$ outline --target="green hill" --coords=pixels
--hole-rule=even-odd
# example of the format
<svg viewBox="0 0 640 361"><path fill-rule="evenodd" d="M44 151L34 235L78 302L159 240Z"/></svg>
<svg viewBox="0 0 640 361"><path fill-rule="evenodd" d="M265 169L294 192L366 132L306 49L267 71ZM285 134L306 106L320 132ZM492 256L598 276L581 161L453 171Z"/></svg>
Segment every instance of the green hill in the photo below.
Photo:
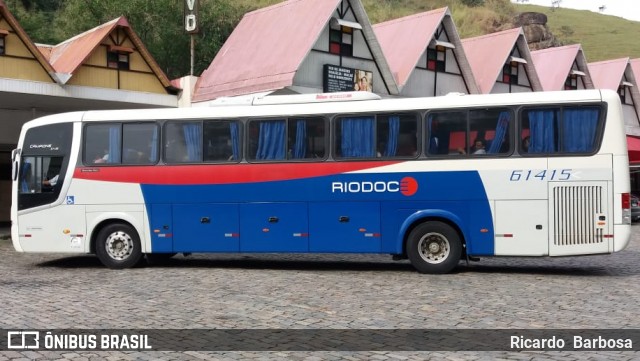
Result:
<svg viewBox="0 0 640 361"><path fill-rule="evenodd" d="M640 35L640 22L631 21L619 17L600 14L586 10L576 10L563 8L552 10L548 7L529 5L516 5L515 8L520 12L534 11L546 14L548 18L548 27L559 40L565 44L581 44L588 62L592 62L625 57L640 58L640 42L636 36Z"/></svg>

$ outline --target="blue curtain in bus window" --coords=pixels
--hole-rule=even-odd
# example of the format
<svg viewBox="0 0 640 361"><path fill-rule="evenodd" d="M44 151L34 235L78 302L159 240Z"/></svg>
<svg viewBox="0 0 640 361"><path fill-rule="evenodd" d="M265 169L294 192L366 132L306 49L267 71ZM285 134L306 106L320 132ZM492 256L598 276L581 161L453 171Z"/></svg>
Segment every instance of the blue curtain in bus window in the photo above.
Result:
<svg viewBox="0 0 640 361"><path fill-rule="evenodd" d="M375 155L374 140L374 130L375 122L373 117L361 117L357 118L343 118L341 121L341 133L342 137L341 142L341 152L343 157L372 157Z"/></svg>
<svg viewBox="0 0 640 361"><path fill-rule="evenodd" d="M488 153L496 153L500 152L503 142L508 132L509 124L511 119L510 112L505 111L500 113L498 119L495 131L495 136L489 148Z"/></svg>
<svg viewBox="0 0 640 361"><path fill-rule="evenodd" d="M240 154L240 143L239 130L239 126L237 122L231 122L230 125L230 130L232 150L232 160L236 161L239 160Z"/></svg>
<svg viewBox="0 0 640 361"><path fill-rule="evenodd" d="M151 143L151 150L150 148L151 153L149 159L150 163L156 163L158 159L158 127L154 126Z"/></svg>
<svg viewBox="0 0 640 361"><path fill-rule="evenodd" d="M556 150L555 134L556 118L557 110L533 110L528 112L530 128L530 140L529 153L544 153L555 152Z"/></svg>
<svg viewBox="0 0 640 361"><path fill-rule="evenodd" d="M563 115L563 151L568 152L590 152L593 150L594 142L598 124L599 112L598 108L565 108Z"/></svg>
<svg viewBox="0 0 640 361"><path fill-rule="evenodd" d="M258 147L256 157L259 160L281 160L285 158L285 120L279 120L277 121L264 121L260 122Z"/></svg>
<svg viewBox="0 0 640 361"><path fill-rule="evenodd" d="M293 151L293 159L301 159L305 158L307 145L306 143L307 139L306 130L306 120L296 120L296 134L295 143Z"/></svg>
<svg viewBox="0 0 640 361"><path fill-rule="evenodd" d="M30 174L31 168L31 163L25 162L22 165L20 181L20 185L21 193L28 193L29 191L29 185L27 179Z"/></svg>
<svg viewBox="0 0 640 361"><path fill-rule="evenodd" d="M121 163L121 124L114 125L109 125L109 147L108 152L107 163Z"/></svg>
<svg viewBox="0 0 640 361"><path fill-rule="evenodd" d="M388 131L389 131L386 149L384 155L388 157L392 157L396 155L398 144L400 116L390 116L389 119L389 127Z"/></svg>
<svg viewBox="0 0 640 361"><path fill-rule="evenodd" d="M428 126L428 133L430 138L429 141L429 148L428 153L431 154L438 154L439 152L439 142L437 136L434 135L433 131L435 131L434 127L432 127L433 119L433 115L429 115L428 118L427 122Z"/></svg>
<svg viewBox="0 0 640 361"><path fill-rule="evenodd" d="M200 124L184 124L183 127L184 136L187 150L187 161L200 161L202 158L202 129Z"/></svg>

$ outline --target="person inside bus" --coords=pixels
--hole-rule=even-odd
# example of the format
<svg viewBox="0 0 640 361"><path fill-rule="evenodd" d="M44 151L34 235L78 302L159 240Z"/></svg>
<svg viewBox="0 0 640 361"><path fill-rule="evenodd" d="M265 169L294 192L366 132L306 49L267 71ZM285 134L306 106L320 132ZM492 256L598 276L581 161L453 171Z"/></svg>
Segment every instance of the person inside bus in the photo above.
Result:
<svg viewBox="0 0 640 361"><path fill-rule="evenodd" d="M477 139L474 141L474 145L472 154L486 154L485 145L485 141L481 139Z"/></svg>
<svg viewBox="0 0 640 361"><path fill-rule="evenodd" d="M470 153L479 155L482 154L486 154L485 145L485 141L481 139L476 139L472 148L471 147L472 152ZM458 148L457 151L461 154L466 154L466 152L464 148Z"/></svg>
<svg viewBox="0 0 640 361"><path fill-rule="evenodd" d="M523 153L527 153L529 152L530 140L530 136L526 136L522 141L522 149Z"/></svg>
<svg viewBox="0 0 640 361"><path fill-rule="evenodd" d="M94 158L93 163L107 163L109 158L109 155L107 150L106 150L102 153L104 153L102 156L98 155Z"/></svg>

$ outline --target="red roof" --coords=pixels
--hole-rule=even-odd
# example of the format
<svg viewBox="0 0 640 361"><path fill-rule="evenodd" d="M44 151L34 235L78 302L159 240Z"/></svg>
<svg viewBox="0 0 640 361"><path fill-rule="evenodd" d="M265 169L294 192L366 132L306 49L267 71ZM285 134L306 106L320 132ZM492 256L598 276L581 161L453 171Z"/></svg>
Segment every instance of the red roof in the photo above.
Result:
<svg viewBox="0 0 640 361"><path fill-rule="evenodd" d="M58 72L72 74L90 55L101 42L118 26L130 27L127 21L124 17L120 17L76 36L52 47L51 54L49 58L50 62Z"/></svg>
<svg viewBox="0 0 640 361"><path fill-rule="evenodd" d="M404 85L415 68L420 57L424 52L427 47L434 36L435 32L449 10L445 7L440 9L429 11L381 23L373 25L374 31L396 80L399 85Z"/></svg>
<svg viewBox="0 0 640 361"><path fill-rule="evenodd" d="M606 89L617 91L624 77L625 72L629 63L629 58L620 58L622 59L609 60L587 64L594 83L597 88Z"/></svg>
<svg viewBox="0 0 640 361"><path fill-rule="evenodd" d="M353 0L290 0L278 4L257 10L246 14L222 47L207 69L200 76L195 91L194 102L208 101L223 96L230 96L269 91L283 88L293 85L295 75L341 3L345 2L344 8L350 7L362 28L363 36L377 64L384 82L390 93L397 94L397 87L360 1Z"/></svg>
<svg viewBox="0 0 640 361"><path fill-rule="evenodd" d="M441 24L446 32L448 41L455 46L453 50L459 67L468 89L471 94L475 94L479 92L472 72L456 28L447 7L443 8L408 16L401 18L377 24L373 26L374 31L396 81L399 87L406 85L419 62L432 40L439 40L436 33Z"/></svg>
<svg viewBox="0 0 640 361"><path fill-rule="evenodd" d="M527 62L525 66L527 70L527 74L533 90L537 91L542 89L533 65L528 47L521 27L472 38L462 39L464 49L481 93L486 94L490 93L502 71L504 65L507 61L513 49L521 42L519 49L523 54L521 54Z"/></svg>
<svg viewBox="0 0 640 361"><path fill-rule="evenodd" d="M593 85L581 45L577 44L560 47L556 47L530 52L544 91L553 91L564 90L564 85L567 78L570 74L573 67L574 62L577 62L578 70L585 73L583 80L587 89L592 89Z"/></svg>
<svg viewBox="0 0 640 361"><path fill-rule="evenodd" d="M133 30L125 17L120 17L85 32L52 47L41 45L39 49L43 49L44 53L50 53L48 56L49 61L56 71L63 74L73 74L87 59L109 34L118 28L122 28L126 33L129 38L134 44L136 49L147 63L156 76L160 80L164 87L171 87L170 81L153 58L137 35Z"/></svg>
<svg viewBox="0 0 640 361"><path fill-rule="evenodd" d="M640 86L640 58L636 59L634 59L630 60L631 67L635 76L637 85Z"/></svg>
<svg viewBox="0 0 640 361"><path fill-rule="evenodd" d="M211 100L221 96L230 96L277 89L292 85L294 76L297 70L342 0L291 0L251 12L246 14L227 40L210 65L202 74L196 86L194 101L202 101Z"/></svg>

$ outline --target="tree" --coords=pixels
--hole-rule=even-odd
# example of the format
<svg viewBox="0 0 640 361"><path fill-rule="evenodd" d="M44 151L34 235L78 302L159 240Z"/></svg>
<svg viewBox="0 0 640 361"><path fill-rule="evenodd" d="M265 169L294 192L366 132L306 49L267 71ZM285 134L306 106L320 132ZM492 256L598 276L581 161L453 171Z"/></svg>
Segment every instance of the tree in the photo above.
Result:
<svg viewBox="0 0 640 361"><path fill-rule="evenodd" d="M188 74L190 69L190 37L184 30L183 7L185 2L178 0L7 0L11 10L34 41L49 44L56 44L121 16L125 16L154 58L170 78L177 78ZM210 63L226 39L233 30L244 12L243 8L235 7L230 0L200 0L200 10L199 15L200 33L196 35L195 74L200 74Z"/></svg>

